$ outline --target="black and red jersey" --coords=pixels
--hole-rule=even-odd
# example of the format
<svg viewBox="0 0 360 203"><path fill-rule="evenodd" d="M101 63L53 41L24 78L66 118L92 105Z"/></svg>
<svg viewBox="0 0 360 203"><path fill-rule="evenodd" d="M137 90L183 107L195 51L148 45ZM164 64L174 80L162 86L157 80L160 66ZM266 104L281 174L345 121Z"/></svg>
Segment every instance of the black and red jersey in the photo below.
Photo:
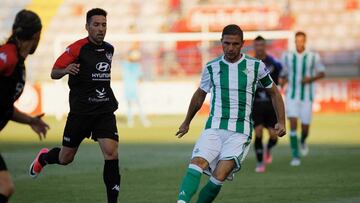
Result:
<svg viewBox="0 0 360 203"><path fill-rule="evenodd" d="M6 125L7 121L12 117L13 109L13 105L15 101L19 98L23 91L25 84L25 71L24 58L19 55L17 47L14 43L10 42L0 46L0 129Z"/></svg>
<svg viewBox="0 0 360 203"><path fill-rule="evenodd" d="M77 75L69 75L68 83L70 90L69 98L70 108L70 113L81 114L97 114L113 112L118 108L118 103L114 95L110 85L111 75L111 64L114 51L113 46L106 42L103 42L100 46L90 42L88 38L83 39L79 40L67 47L66 51L57 59L54 65L53 69L65 69L69 64L73 63L80 64L79 68L80 70Z"/></svg>

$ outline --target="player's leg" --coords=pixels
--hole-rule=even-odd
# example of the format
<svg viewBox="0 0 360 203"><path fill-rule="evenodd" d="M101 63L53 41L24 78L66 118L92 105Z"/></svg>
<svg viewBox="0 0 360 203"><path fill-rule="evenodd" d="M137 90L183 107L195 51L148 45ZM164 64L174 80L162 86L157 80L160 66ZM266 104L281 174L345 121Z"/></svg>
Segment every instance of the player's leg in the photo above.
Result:
<svg viewBox="0 0 360 203"><path fill-rule="evenodd" d="M133 107L132 103L134 103L129 99L127 102L128 105L127 108L128 106L127 111L127 126L129 127L133 127L134 125L134 118L133 111Z"/></svg>
<svg viewBox="0 0 360 203"><path fill-rule="evenodd" d="M181 184L178 197L178 203L188 203L192 197L196 192L199 186L200 181L203 171L208 169L211 162L218 157L221 147L221 140L218 134L218 129L205 129L202 134L196 143L193 151L192 158Z"/></svg>
<svg viewBox="0 0 360 203"><path fill-rule="evenodd" d="M263 154L264 152L262 140L263 134L263 130L264 126L261 124L259 125L258 125L254 128L255 134L255 140L254 144L255 150L256 155L257 163L255 171L258 172L265 172L265 165L263 161L264 154Z"/></svg>
<svg viewBox="0 0 360 203"><path fill-rule="evenodd" d="M232 160L220 160L215 170L209 180L199 193L199 197L197 201L197 203L209 203L213 201L217 196L219 193L224 182L234 169L236 165L236 164L233 158Z"/></svg>
<svg viewBox="0 0 360 203"><path fill-rule="evenodd" d="M292 160L290 164L293 166L297 166L300 165L300 161L299 150L297 132L297 118L293 117L289 117L290 125L290 144L292 156Z"/></svg>
<svg viewBox="0 0 360 203"><path fill-rule="evenodd" d="M254 102L253 112L252 112L254 124L255 138L254 145L256 157L257 162L255 170L257 172L265 172L265 165L263 161L264 150L262 141L264 125L265 121L265 114L264 116L265 111L265 107L264 102Z"/></svg>
<svg viewBox="0 0 360 203"><path fill-rule="evenodd" d="M103 154L105 162L104 161L103 176L103 180L105 184L106 187L108 203L116 203L118 198L118 196L120 189L120 185L121 177L119 169L118 150L118 141L113 139L107 138L99 138L98 141L99 144Z"/></svg>
<svg viewBox="0 0 360 203"><path fill-rule="evenodd" d="M265 123L264 121L265 126L268 130L269 136L268 145L267 143L266 149L264 155L264 160L265 164L270 164L272 161L271 149L276 145L278 138L274 129L275 124L276 126L277 120L277 119L275 111L271 103L270 102L267 106L266 104Z"/></svg>
<svg viewBox="0 0 360 203"><path fill-rule="evenodd" d="M10 174L7 170L6 164L1 155L0 156L0 203L6 203L14 191L14 185L11 178Z"/></svg>
<svg viewBox="0 0 360 203"><path fill-rule="evenodd" d="M233 174L241 169L241 165L248 153L250 146L251 140L251 136L243 134L225 130L218 130L221 132L220 135L223 141L221 149L219 156L219 160L215 169L206 185L202 189L199 194L198 203L205 203L212 202L216 197L220 191L223 183L227 179L232 180Z"/></svg>
<svg viewBox="0 0 360 203"><path fill-rule="evenodd" d="M46 165L56 164L61 165L66 165L72 162L77 152L78 148L82 141L86 136L90 134L88 127L91 117L87 116L81 116L77 115L69 114L64 131L62 145L62 147L55 147L49 150L46 148L41 149L38 153L36 157L30 166L29 175L35 179Z"/></svg>
<svg viewBox="0 0 360 203"><path fill-rule="evenodd" d="M92 134L92 138L98 141L100 147L102 151L104 157L103 178L104 183L106 188L107 194L108 203L116 203L119 195L121 177L119 168L118 151L118 142L119 138L116 123L116 116L112 113L107 113L105 114L97 115L94 124Z"/></svg>
<svg viewBox="0 0 360 203"><path fill-rule="evenodd" d="M278 138L275 132L274 128L270 127L268 127L269 138L264 155L264 161L267 165L268 164L272 163L272 160L271 149L277 144Z"/></svg>
<svg viewBox="0 0 360 203"><path fill-rule="evenodd" d="M309 132L310 124L312 117L312 102L307 102L303 101L301 105L303 110L300 115L301 123L301 132L300 147L300 151L303 157L307 155L309 151L308 147L306 143L306 139L308 138Z"/></svg>
<svg viewBox="0 0 360 203"><path fill-rule="evenodd" d="M298 107L300 107L299 101L290 99L287 98L286 103L286 113L288 117L290 124L290 135L289 137L291 150L292 156L292 160L290 164L293 166L297 166L300 165L299 148L298 144L297 129L297 119L299 116L302 109Z"/></svg>
<svg viewBox="0 0 360 203"><path fill-rule="evenodd" d="M139 99L137 99L136 102L138 107L140 120L142 122L143 126L148 127L150 126L150 121L147 119L145 114L143 110Z"/></svg>

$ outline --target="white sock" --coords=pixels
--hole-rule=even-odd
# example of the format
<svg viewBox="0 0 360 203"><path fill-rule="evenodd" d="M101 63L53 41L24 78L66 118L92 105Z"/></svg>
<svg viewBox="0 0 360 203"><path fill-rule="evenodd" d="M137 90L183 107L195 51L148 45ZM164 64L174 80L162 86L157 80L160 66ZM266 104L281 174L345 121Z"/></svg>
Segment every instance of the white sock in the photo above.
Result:
<svg viewBox="0 0 360 203"><path fill-rule="evenodd" d="M210 177L210 181L216 185L223 185L224 182L219 180L212 176Z"/></svg>
<svg viewBox="0 0 360 203"><path fill-rule="evenodd" d="M188 168L190 168L195 170L201 173L203 173L203 169L198 166L194 164L189 164Z"/></svg>

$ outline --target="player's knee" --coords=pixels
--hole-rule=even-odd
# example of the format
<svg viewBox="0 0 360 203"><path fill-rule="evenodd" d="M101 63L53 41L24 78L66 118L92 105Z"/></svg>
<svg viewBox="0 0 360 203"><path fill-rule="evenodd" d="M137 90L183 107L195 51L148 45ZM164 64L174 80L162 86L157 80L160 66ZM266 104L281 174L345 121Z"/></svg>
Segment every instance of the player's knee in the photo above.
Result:
<svg viewBox="0 0 360 203"><path fill-rule="evenodd" d="M191 160L191 164L194 164L198 166L203 169L204 169L208 168L209 164L206 160L200 157L196 157Z"/></svg>
<svg viewBox="0 0 360 203"><path fill-rule="evenodd" d="M14 193L15 189L14 183L10 180L12 179L5 179L7 180L2 180L1 183L0 190L1 194L5 195L5 196L9 197Z"/></svg>
<svg viewBox="0 0 360 203"><path fill-rule="evenodd" d="M109 151L104 153L104 156L105 160L113 160L118 159L118 154L117 150L112 150L114 151Z"/></svg>
<svg viewBox="0 0 360 203"><path fill-rule="evenodd" d="M228 176L228 174L224 172L218 171L216 171L212 174L214 178L215 177L217 180L221 181L225 181Z"/></svg>

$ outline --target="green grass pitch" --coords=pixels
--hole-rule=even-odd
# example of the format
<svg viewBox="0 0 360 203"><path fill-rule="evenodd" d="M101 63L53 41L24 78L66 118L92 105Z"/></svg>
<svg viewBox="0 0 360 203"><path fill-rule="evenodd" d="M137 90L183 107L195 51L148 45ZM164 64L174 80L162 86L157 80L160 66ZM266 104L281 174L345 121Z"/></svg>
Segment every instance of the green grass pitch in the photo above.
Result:
<svg viewBox="0 0 360 203"><path fill-rule="evenodd" d="M305 202L309 203L342 202L360 202L360 113L349 114L315 114L309 140L310 146L310 153L308 157L304 158L301 167L289 167L290 153L287 137L281 138L279 145L273 150L273 163L267 167L266 173L257 175L254 171L255 161L253 147L250 151L241 171L236 174L234 182L226 182L220 194L215 202L223 203L256 202ZM61 138L65 120L58 121L50 117L45 118L51 126L47 139L40 143L35 134L31 132L29 127L11 123L0 134L0 150L9 168L16 186L16 191L11 200L12 203L58 203L69 202L80 203L105 202L106 197L102 177L103 159L98 145L91 141L84 142L80 147L74 162L67 166L52 166L46 167L41 175L35 180L31 179L27 174L28 167L38 150L43 147L53 147L61 144ZM177 139L174 135L184 116L151 116L152 126L148 128L141 127L127 128L123 118L118 118L118 126L120 134L120 156L122 179L120 202L127 203L163 203L176 202L178 188L189 160L193 144L201 131L206 117L198 116L192 124L189 134L183 139ZM203 175L202 185L208 178Z"/></svg>

